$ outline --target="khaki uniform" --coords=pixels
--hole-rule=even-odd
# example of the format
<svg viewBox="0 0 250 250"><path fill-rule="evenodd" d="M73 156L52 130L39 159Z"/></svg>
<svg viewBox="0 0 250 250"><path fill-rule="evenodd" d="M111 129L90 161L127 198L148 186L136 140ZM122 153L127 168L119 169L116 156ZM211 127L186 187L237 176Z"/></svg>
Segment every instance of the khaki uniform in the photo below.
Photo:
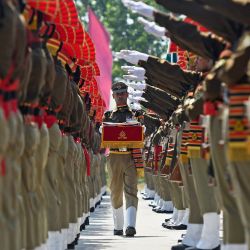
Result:
<svg viewBox="0 0 250 250"><path fill-rule="evenodd" d="M50 142L48 129L45 123L43 123L40 129L40 142L38 146L36 154L37 154L36 158L37 174L37 193L39 202L38 223L38 227L37 232L39 236L39 242L40 244L45 243L46 240L48 236L48 232L47 211L47 200L45 199L44 186L45 168L47 163L49 148L49 144Z"/></svg>
<svg viewBox="0 0 250 250"><path fill-rule="evenodd" d="M77 201L76 193L74 185L74 166L73 161L76 150L74 140L72 136L69 136L68 139L69 146L68 150L68 154L66 160L66 167L65 171L68 184L66 189L69 201L68 205L70 206L68 208L69 212L69 222L72 223L76 223L77 213L75 205Z"/></svg>
<svg viewBox="0 0 250 250"><path fill-rule="evenodd" d="M123 152L119 152L119 149L110 149L110 154L107 160L108 171L110 178L111 202L113 209L114 222L114 226L116 230L122 230L124 221L123 216L123 192L124 192L126 203L126 210L127 226L135 228L136 218L136 214L138 202L137 193L137 174L134 161L132 155L132 151ZM126 122L127 119L131 119L133 116L133 114L127 106L122 106L107 115L105 121L114 122Z"/></svg>
<svg viewBox="0 0 250 250"><path fill-rule="evenodd" d="M39 144L40 136L37 125L32 123L33 124L25 124L25 148L24 153L22 157L22 193L24 201L25 208L26 224L26 249L33 249L36 245L35 226L35 214L37 217L36 210L37 206L34 195L35 184L36 178L35 179L36 173L36 151Z"/></svg>
<svg viewBox="0 0 250 250"><path fill-rule="evenodd" d="M48 227L48 231L59 231L60 212L59 207L60 207L59 200L57 196L58 192L58 181L57 177L58 169L58 151L62 140L61 133L57 124L54 124L49 130L50 145L49 148L48 159L47 164L45 169L46 173L45 180L44 178L45 195L47 202L47 211Z"/></svg>
<svg viewBox="0 0 250 250"><path fill-rule="evenodd" d="M7 126L7 122L5 118L4 113L2 109L0 109L0 122L1 138L0 145L1 167L2 172L0 178L0 224L0 228L1 232L0 239L2 243L2 248L5 250L9 249L8 233L7 226L7 222L3 208L4 202L4 195L5 189L3 188L4 182L4 178L6 178L5 174L2 171L4 171L4 158L9 141L9 127Z"/></svg>
<svg viewBox="0 0 250 250"><path fill-rule="evenodd" d="M157 0L155 1L165 7L169 11L171 11L176 13L183 14L205 26L209 30L230 42L233 42L237 40L241 30L242 30L242 25L233 21L218 13L200 4L193 1L182 0L177 3L170 0L164 1L166 0Z"/></svg>
<svg viewBox="0 0 250 250"><path fill-rule="evenodd" d="M124 191L126 202L126 208L132 206L137 208L138 201L137 194L137 183L136 170L134 166L134 162L130 154L116 154L110 153L110 154L107 160L108 167L108 171L110 176L111 181L110 185L111 195L111 203L113 208L117 209L123 206L123 191Z"/></svg>
<svg viewBox="0 0 250 250"><path fill-rule="evenodd" d="M66 190L67 186L67 182L65 180L65 176L66 160L68 153L68 136L64 135L62 137L62 142L59 149L58 170L58 176L59 184L58 182L59 189L58 187L59 192L58 192L61 203L60 210L60 229L64 229L68 228L69 222L68 197Z"/></svg>
<svg viewBox="0 0 250 250"><path fill-rule="evenodd" d="M184 190L186 194L187 203L187 207L190 209L189 218L188 222L191 224L202 224L203 222L202 214L201 213L198 198L195 189L194 184L194 180L190 170L191 167L188 158L187 153L187 149L186 145L188 138L188 132L189 131L185 130L181 132L180 132L178 136L178 141L181 138L180 154L179 161L180 170L182 179L184 186Z"/></svg>
<svg viewBox="0 0 250 250"><path fill-rule="evenodd" d="M210 126L211 153L214 165L215 176L216 182L216 190L218 194L220 202L223 212L223 229L224 227L223 238L224 244L244 244L245 241L244 236L244 232L242 223L240 219L240 212L237 206L235 197L230 193L229 188L229 184L226 180L226 176L228 173L228 161L226 155L226 149L224 145L220 145L220 142L223 138L223 130L222 125L223 123L220 117L211 117Z"/></svg>
<svg viewBox="0 0 250 250"><path fill-rule="evenodd" d="M154 12L154 16L155 22L161 26L166 28L170 34L170 37L173 42L178 45L183 49L190 51L202 57L214 60L218 60L220 53L225 49L225 44L224 44L212 36L203 34L198 31L196 26L191 24L175 20L177 19L171 18L166 14L159 12Z"/></svg>
<svg viewBox="0 0 250 250"><path fill-rule="evenodd" d="M250 10L250 6L248 1L240 0L241 1L235 0L229 1L225 0L217 1L216 0L210 1L202 0L198 2L200 2L206 5L207 5L213 9L213 11L217 12L221 15L225 16L235 21L236 22L240 22L245 24L248 25L250 24L250 19L248 14Z"/></svg>
<svg viewBox="0 0 250 250"><path fill-rule="evenodd" d="M8 117L7 122L9 129L10 133L9 142L5 157L6 165L6 174L3 180L3 185L5 188L3 204L3 209L5 218L7 223L6 226L8 233L9 246L13 249L17 249L20 242L20 229L18 223L18 219L17 214L18 216L17 205L17 194L15 189L15 185L12 180L13 176L15 172L16 157L15 150L12 149L15 147L15 142L17 134L17 120L15 112L11 112L9 118ZM16 242L11 241L11 234L16 234Z"/></svg>

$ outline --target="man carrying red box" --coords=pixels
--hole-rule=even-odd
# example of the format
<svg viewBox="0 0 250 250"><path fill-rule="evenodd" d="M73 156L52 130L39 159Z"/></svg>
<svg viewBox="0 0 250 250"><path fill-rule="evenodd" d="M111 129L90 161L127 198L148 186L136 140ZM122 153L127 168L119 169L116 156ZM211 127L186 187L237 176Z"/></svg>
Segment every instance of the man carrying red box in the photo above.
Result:
<svg viewBox="0 0 250 250"><path fill-rule="evenodd" d="M123 191L125 195L126 207L125 215L126 221L126 229L125 233L127 237L133 237L136 233L135 227L138 201L137 194L137 174L132 153L132 148L138 147L139 144L143 143L143 136L141 126L133 127L127 127L128 123L132 124L130 120L135 120L134 114L127 105L128 92L127 91L127 85L122 82L113 83L112 89L113 93L113 97L116 103L116 109L105 113L103 121L104 122L103 127L102 142L103 146L110 147L110 154L107 159L109 176L111 180L110 186L111 194L111 202L113 211L114 225L114 235L123 235L124 220L123 209ZM131 133L132 130L136 132ZM139 139L141 141L135 141Z"/></svg>

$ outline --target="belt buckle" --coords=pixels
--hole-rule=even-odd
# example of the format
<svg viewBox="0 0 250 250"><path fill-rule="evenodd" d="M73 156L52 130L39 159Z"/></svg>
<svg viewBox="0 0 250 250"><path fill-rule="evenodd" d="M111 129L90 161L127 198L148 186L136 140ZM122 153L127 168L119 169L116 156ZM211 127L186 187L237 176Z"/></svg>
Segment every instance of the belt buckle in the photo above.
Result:
<svg viewBox="0 0 250 250"><path fill-rule="evenodd" d="M125 147L120 148L118 149L120 153L121 152L127 152L127 148Z"/></svg>

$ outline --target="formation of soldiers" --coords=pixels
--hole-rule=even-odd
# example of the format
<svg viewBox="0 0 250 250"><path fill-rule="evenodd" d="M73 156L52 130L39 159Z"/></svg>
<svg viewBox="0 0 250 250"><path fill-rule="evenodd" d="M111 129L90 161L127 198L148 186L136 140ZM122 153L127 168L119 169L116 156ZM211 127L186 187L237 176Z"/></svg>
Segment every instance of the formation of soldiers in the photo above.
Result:
<svg viewBox="0 0 250 250"><path fill-rule="evenodd" d="M100 150L100 137L97 116L91 105L93 97L92 93L83 91L83 86L94 77L93 73L96 68L91 41L79 20L75 5L73 0L57 1L32 1L0 0L0 160L0 249L5 250L36 249L73 249L78 239L80 230L85 229L90 214L100 202L106 186L104 169L105 161L104 152Z"/></svg>
<svg viewBox="0 0 250 250"><path fill-rule="evenodd" d="M250 160L249 140L250 136L249 104L250 88L249 76L250 36L249 28L250 22L250 1L222 0L209 1L205 0L154 0L168 12L162 12L140 1L123 0L124 5L129 9L148 19L139 16L138 21L144 26L145 30L159 38L169 37L170 41L170 52L165 60L137 51L123 50L117 53L117 57L136 66L122 66L126 73L124 78L133 81L126 83L134 90L130 100L137 106L143 106L143 110L151 110L155 115L145 114L141 119L146 125L146 158L145 177L146 185L144 199L155 199L151 204L155 212L162 213L174 211L172 219L164 221L163 226L169 229L188 229L181 243L172 247L173 250L182 249L211 249L242 250L250 249L250 172L249 168ZM221 212L223 212L223 240L221 243L219 233Z"/></svg>

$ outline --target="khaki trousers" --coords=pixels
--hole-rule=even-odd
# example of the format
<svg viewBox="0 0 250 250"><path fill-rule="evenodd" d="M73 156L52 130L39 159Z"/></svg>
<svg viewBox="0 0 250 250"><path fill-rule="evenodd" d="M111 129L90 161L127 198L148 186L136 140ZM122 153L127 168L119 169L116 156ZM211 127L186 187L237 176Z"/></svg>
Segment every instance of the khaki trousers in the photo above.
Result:
<svg viewBox="0 0 250 250"><path fill-rule="evenodd" d="M224 226L223 238L224 244L242 244L245 242L244 235L244 231L242 223L240 217L240 212L236 203L236 200L228 190L228 185L226 181L226 175L228 172L228 163L226 157L226 152L225 147L219 144L219 142L222 138L222 120L218 117L210 117L210 132L211 152L213 163L216 182L217 185L215 190L223 211L223 228Z"/></svg>
<svg viewBox="0 0 250 250"><path fill-rule="evenodd" d="M38 232L41 243L45 242L48 236L48 232L47 211L47 202L45 196L43 185L44 178L45 174L45 168L47 164L48 155L49 147L49 134L47 126L44 122L39 130L40 132L40 142L37 149L36 154L36 162L37 170L38 186L37 191L39 199L39 206L40 208L38 218L39 216L39 228L40 232Z"/></svg>
<svg viewBox="0 0 250 250"><path fill-rule="evenodd" d="M186 195L186 197L187 205L190 210L189 219L189 223L192 224L202 224L203 222L202 214L201 213L197 196L194 185L194 181L192 175L190 175L188 171L189 165L189 163L184 163L180 160L179 162L180 170L184 186L184 191Z"/></svg>
<svg viewBox="0 0 250 250"><path fill-rule="evenodd" d="M160 176L160 180L162 189L162 199L165 201L171 201L171 198L169 190L169 184L166 176Z"/></svg>
<svg viewBox="0 0 250 250"><path fill-rule="evenodd" d="M3 250L7 250L10 248L8 243L9 235L7 228L5 215L3 209L4 198L4 194L6 190L4 186L4 179L7 177L1 174L0 177L0 233L1 231L0 236L1 247ZM0 140L0 158L1 156L0 163L0 167L2 163L2 159L4 159L5 158L6 150L8 146L9 142L9 132L10 134L9 128L2 109L0 107L0 129L1 133Z"/></svg>
<svg viewBox="0 0 250 250"><path fill-rule="evenodd" d="M231 162L230 165L230 172L232 175L232 180L234 188L235 196L239 209L241 221L242 221L245 232L245 238L248 245L248 248L250 248L250 194L250 188L249 184L250 176L250 171L249 167L250 165L250 161L244 161L240 162Z"/></svg>
<svg viewBox="0 0 250 250"><path fill-rule="evenodd" d="M101 173L102 187L103 187L107 185L106 178L106 173L105 169L106 165L106 159L105 155L101 154Z"/></svg>
<svg viewBox="0 0 250 250"><path fill-rule="evenodd" d="M123 191L124 191L126 203L126 208L132 206L136 208L138 204L137 191L137 174L136 169L134 166L134 162L131 154L113 154L111 153L108 157L108 172L110 176L111 184L110 182L111 197L111 201L113 208L117 209L123 206Z"/></svg>
<svg viewBox="0 0 250 250"><path fill-rule="evenodd" d="M46 174L44 179L45 195L47 202L47 209L48 231L58 231L60 226L60 201L58 195L58 154L59 148L61 144L62 139L61 132L59 128L58 124L54 124L49 130L50 144L49 148L47 164L45 170Z"/></svg>
<svg viewBox="0 0 250 250"><path fill-rule="evenodd" d="M205 159L201 158L190 158L191 165L192 171L192 175L194 179L194 185L196 192L201 212L202 215L206 213L215 212L219 212L216 199L215 198L214 187L209 187L208 185L207 162Z"/></svg>
<svg viewBox="0 0 250 250"><path fill-rule="evenodd" d="M178 183L169 181L170 192L172 201L174 206L177 210L184 210L185 208L183 204L182 193L181 188Z"/></svg>
<svg viewBox="0 0 250 250"><path fill-rule="evenodd" d="M153 176L152 172L148 172L148 184L147 182L148 186L148 190L149 189L153 191L154 190L155 191L154 183L153 180Z"/></svg>

